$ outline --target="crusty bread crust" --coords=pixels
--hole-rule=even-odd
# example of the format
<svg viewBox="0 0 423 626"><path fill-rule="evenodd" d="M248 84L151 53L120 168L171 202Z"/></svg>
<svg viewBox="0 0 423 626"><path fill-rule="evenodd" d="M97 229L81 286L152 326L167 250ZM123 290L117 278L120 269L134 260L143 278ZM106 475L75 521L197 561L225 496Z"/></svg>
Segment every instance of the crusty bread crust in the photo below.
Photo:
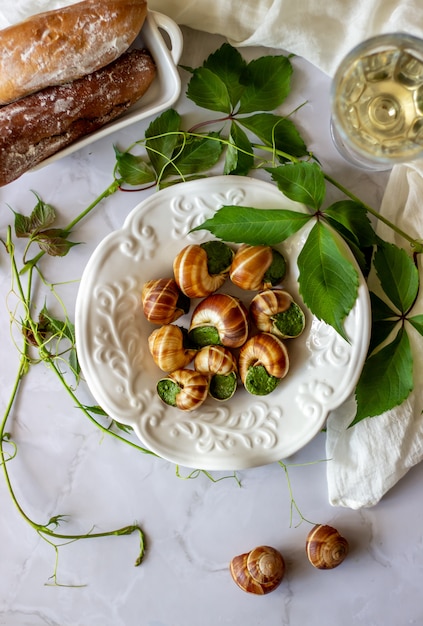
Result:
<svg viewBox="0 0 423 626"><path fill-rule="evenodd" d="M71 83L46 88L1 108L0 109L0 186L8 184L45 159L80 138L96 130L114 119L135 102L147 91L156 74L156 68L150 53L145 50L134 49L124 53L110 65Z"/></svg>
<svg viewBox="0 0 423 626"><path fill-rule="evenodd" d="M140 31L147 13L147 4L145 0L84 0L76 4L38 14L0 31L0 105L6 104L51 85L62 84L79 78L109 64L127 50Z"/></svg>

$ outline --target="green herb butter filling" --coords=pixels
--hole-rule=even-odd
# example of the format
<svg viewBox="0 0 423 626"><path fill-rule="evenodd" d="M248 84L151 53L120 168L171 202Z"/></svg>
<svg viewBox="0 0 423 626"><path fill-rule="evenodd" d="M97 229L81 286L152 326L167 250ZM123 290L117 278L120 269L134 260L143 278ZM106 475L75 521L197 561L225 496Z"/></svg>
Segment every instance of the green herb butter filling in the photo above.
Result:
<svg viewBox="0 0 423 626"><path fill-rule="evenodd" d="M294 302L292 302L288 309L271 317L274 325L283 337L298 337L302 332L305 325L305 317L301 308Z"/></svg>
<svg viewBox="0 0 423 626"><path fill-rule="evenodd" d="M161 379L157 384L157 392L160 398L167 404L171 406L176 407L176 396L180 393L181 389L177 383L169 379Z"/></svg>
<svg viewBox="0 0 423 626"><path fill-rule="evenodd" d="M275 390L279 383L280 379L269 374L263 365L255 365L248 370L244 385L247 391L252 394L264 396Z"/></svg>

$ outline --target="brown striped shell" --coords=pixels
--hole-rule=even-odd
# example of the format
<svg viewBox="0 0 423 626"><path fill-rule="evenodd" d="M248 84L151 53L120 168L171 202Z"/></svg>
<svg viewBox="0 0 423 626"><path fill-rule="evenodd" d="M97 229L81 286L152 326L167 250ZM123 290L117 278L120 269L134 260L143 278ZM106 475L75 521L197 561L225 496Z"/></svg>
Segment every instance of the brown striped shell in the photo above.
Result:
<svg viewBox="0 0 423 626"><path fill-rule="evenodd" d="M176 282L173 278L161 278L148 281L143 286L141 296L144 315L149 322L160 325L169 324L173 322L184 314L188 312L190 304L189 299L180 290Z"/></svg>
<svg viewBox="0 0 423 626"><path fill-rule="evenodd" d="M238 361L239 372L242 382L245 384L246 377L249 369L257 365L262 365L266 370L268 374L280 379L285 377L289 369L289 359L287 349L280 339L269 333L260 333L250 338L241 348Z"/></svg>
<svg viewBox="0 0 423 626"><path fill-rule="evenodd" d="M209 295L197 305L192 314L189 331L190 336L194 330L207 327L215 329L219 338L218 343L229 348L237 348L243 345L247 339L249 333L248 312L242 302L237 298L228 294L220 293Z"/></svg>
<svg viewBox="0 0 423 626"><path fill-rule="evenodd" d="M231 398L234 394L237 388L238 381L237 376L237 362L235 357L229 349L220 345L209 345L200 349L195 356L193 365L196 370L209 377L209 392L210 396L219 401L225 401Z"/></svg>
<svg viewBox="0 0 423 626"><path fill-rule="evenodd" d="M303 312L299 306L288 292L282 289L268 289L262 291L253 297L250 303L249 310L252 319L258 329L263 332L269 332L283 338L292 338L297 337L303 332L305 325L305 317Z"/></svg>
<svg viewBox="0 0 423 626"><path fill-rule="evenodd" d="M197 352L194 359L194 368L203 374L210 375L218 374L223 375L229 374L233 372L237 372L237 363L235 358L231 351L223 346L217 345L212 345L204 347Z"/></svg>
<svg viewBox="0 0 423 626"><path fill-rule="evenodd" d="M229 267L224 271L218 274L210 274L208 268L208 256L206 250L198 244L191 244L182 249L175 258L173 264L173 268L175 280L182 292L189 298L201 298L209 295L220 288L227 278L229 271Z"/></svg>
<svg viewBox="0 0 423 626"><path fill-rule="evenodd" d="M282 555L274 548L267 546L259 546L248 553L242 554L233 558L230 563L230 572L233 579L238 586L246 592L261 595L267 594L274 590L280 585L285 573L285 564Z"/></svg>
<svg viewBox="0 0 423 626"><path fill-rule="evenodd" d="M208 395L209 382L207 377L200 373L190 369L179 369L172 372L165 378L159 381L157 387L161 399L166 402L166 400L160 392L159 387L167 382L174 384L179 388L179 392L175 396L175 407L184 411L191 411L201 406L206 399Z"/></svg>
<svg viewBox="0 0 423 626"><path fill-rule="evenodd" d="M243 244L236 252L232 262L229 274L230 278L234 285L242 289L256 291L272 287L272 282L266 280L265 275L272 263L274 258L274 253L271 246L261 245L251 245Z"/></svg>
<svg viewBox="0 0 423 626"><path fill-rule="evenodd" d="M156 329L149 335L148 340L149 349L155 363L162 371L169 372L177 369L186 367L193 359L196 353L196 349L190 349L185 347L185 331L178 326L172 324L168 324Z"/></svg>
<svg viewBox="0 0 423 626"><path fill-rule="evenodd" d="M332 569L340 565L346 557L349 551L349 545L347 540L334 528L328 525L323 525L315 525L306 538L306 554L311 564L318 569Z"/></svg>

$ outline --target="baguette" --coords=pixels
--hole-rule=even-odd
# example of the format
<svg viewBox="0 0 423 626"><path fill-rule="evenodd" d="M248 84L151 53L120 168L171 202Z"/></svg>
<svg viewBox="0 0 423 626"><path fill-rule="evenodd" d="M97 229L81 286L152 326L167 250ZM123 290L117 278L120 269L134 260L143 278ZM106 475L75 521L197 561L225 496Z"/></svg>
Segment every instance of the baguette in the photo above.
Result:
<svg viewBox="0 0 423 626"><path fill-rule="evenodd" d="M0 31L0 105L4 105L49 86L67 83L93 72L117 59L132 43L140 31L147 13L147 5L145 0L84 0L72 5L34 15L21 22Z"/></svg>
<svg viewBox="0 0 423 626"><path fill-rule="evenodd" d="M115 61L104 68L65 85L48 87L10 104L0 108L0 186L8 184L45 159L80 138L96 130L114 119L141 97L148 89L156 74L156 68L150 53L145 50L133 49L124 53Z"/></svg>

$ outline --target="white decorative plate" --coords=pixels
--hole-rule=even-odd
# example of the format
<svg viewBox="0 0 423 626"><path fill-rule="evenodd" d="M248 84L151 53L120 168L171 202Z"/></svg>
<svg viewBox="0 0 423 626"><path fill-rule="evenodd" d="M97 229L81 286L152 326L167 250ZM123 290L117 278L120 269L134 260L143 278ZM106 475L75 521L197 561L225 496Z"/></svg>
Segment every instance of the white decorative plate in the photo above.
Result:
<svg viewBox="0 0 423 626"><path fill-rule="evenodd" d="M361 273L358 298L345 323L350 342L345 341L331 327L319 321L307 311L298 292L297 258L313 221L279 247L288 260L288 273L284 285L306 312L307 324L303 335L287 342L290 358L290 372L273 393L263 397L252 396L241 387L230 400L222 403L209 399L197 410L186 413L166 405L156 395L156 383L164 375L155 365L148 350L147 337L155 327L144 319L140 296L143 283L151 279L171 276L173 258L187 243L200 242L212 238L208 231L188 232L195 226L200 224L223 205L241 205L262 208L285 208L302 211L304 207L285 198L273 184L246 177L220 176L180 184L160 191L149 197L131 212L121 229L112 233L102 241L93 254L83 275L76 304L76 334L79 359L88 384L99 405L113 418L132 427L144 445L164 458L185 466L210 470L233 470L267 464L289 456L309 442L322 428L329 412L341 404L353 391L364 363L370 336L370 306L367 288ZM243 299L248 304L252 292L245 292ZM187 327L188 316L176 322ZM343 244L346 256L352 258L349 249ZM227 285L221 291L235 292Z"/></svg>

